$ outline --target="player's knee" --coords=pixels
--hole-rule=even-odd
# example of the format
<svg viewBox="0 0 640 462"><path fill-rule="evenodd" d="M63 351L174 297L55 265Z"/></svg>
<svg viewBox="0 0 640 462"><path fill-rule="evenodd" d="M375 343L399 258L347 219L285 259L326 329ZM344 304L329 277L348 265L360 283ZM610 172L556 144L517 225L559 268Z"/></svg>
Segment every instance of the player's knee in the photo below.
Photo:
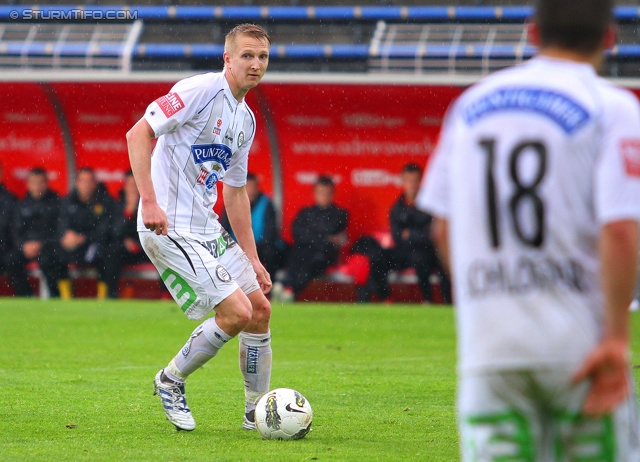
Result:
<svg viewBox="0 0 640 462"><path fill-rule="evenodd" d="M237 290L216 307L216 316L220 321L228 330L224 330L231 335L235 335L246 327L251 322L252 312L251 302L242 291Z"/></svg>
<svg viewBox="0 0 640 462"><path fill-rule="evenodd" d="M244 328L251 322L252 316L252 308L251 304L247 298L238 303L234 312L236 320L236 324L240 327Z"/></svg>
<svg viewBox="0 0 640 462"><path fill-rule="evenodd" d="M268 323L270 319L271 313L271 305L269 301L264 297L258 301L253 303L252 306L253 313L252 314L252 322L261 324L262 323Z"/></svg>

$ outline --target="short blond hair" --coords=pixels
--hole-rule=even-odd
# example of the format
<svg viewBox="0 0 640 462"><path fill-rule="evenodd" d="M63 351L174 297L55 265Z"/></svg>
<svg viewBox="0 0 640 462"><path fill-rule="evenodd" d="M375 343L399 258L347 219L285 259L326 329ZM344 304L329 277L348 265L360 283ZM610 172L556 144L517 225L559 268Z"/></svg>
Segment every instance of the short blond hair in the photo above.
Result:
<svg viewBox="0 0 640 462"><path fill-rule="evenodd" d="M226 52L228 52L236 38L241 35L247 35L260 40L266 40L269 46L271 45L271 38L264 28L258 25L249 23L244 23L236 26L226 34L224 48Z"/></svg>

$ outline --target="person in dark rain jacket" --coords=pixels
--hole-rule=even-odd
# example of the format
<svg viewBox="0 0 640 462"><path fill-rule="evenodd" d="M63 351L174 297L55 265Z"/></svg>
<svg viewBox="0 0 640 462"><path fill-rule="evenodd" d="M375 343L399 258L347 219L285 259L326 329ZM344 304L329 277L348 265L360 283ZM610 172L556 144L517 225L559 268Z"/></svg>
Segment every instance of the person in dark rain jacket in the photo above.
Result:
<svg viewBox="0 0 640 462"><path fill-rule="evenodd" d="M137 229L138 208L140 197L132 172L130 171L125 174L124 186L120 194L121 198L120 202L114 204L113 218L111 224L111 239L108 252L109 258L105 259L105 278L108 288L108 298L115 298L119 297L119 278L122 266L146 262L150 262L141 245Z"/></svg>
<svg viewBox="0 0 640 462"><path fill-rule="evenodd" d="M7 266L12 285L17 296L32 296L33 292L27 278L26 263L37 260L40 269L44 275L48 286L50 296L55 297L59 296L57 281L64 277L65 268L60 257L60 251L57 236L57 227L60 205L60 200L57 193L49 189L46 170L37 166L31 170L27 178L27 195L17 204L12 223L13 247L8 259Z"/></svg>
<svg viewBox="0 0 640 462"><path fill-rule="evenodd" d="M12 236L10 228L14 210L17 200L14 194L12 193L1 183L2 179L3 169L2 164L0 164L0 254L0 274L6 271L7 255L10 251L12 246L11 242Z"/></svg>
<svg viewBox="0 0 640 462"><path fill-rule="evenodd" d="M109 243L111 218L114 205L114 201L103 186L97 182L94 171L90 168L82 168L77 172L74 190L62 201L58 230L63 261L67 264L88 264L95 265L98 271L98 298L106 298L108 291L108 287L105 281L105 264L106 250ZM59 283L61 298L71 298L71 284L69 279L63 279Z"/></svg>
<svg viewBox="0 0 640 462"><path fill-rule="evenodd" d="M348 241L346 232L348 221L348 211L333 204L335 186L333 180L327 176L320 176L315 183L314 188L315 205L304 208L298 213L292 224L293 244L288 260L288 275L283 284L274 287L274 296L284 301L289 301L305 288L312 278L321 274L329 267L337 263L340 250Z"/></svg>
<svg viewBox="0 0 640 462"><path fill-rule="evenodd" d="M390 224L394 245L392 266L397 269L407 268L411 267L415 269L424 298L428 301L433 301L432 289L430 279L433 274L437 274L440 280L442 295L444 303L450 303L450 284L449 279L442 267L438 258L435 247L430 237L432 217L415 207L415 203L422 176L422 169L416 164L406 164L401 171L403 193L390 209Z"/></svg>

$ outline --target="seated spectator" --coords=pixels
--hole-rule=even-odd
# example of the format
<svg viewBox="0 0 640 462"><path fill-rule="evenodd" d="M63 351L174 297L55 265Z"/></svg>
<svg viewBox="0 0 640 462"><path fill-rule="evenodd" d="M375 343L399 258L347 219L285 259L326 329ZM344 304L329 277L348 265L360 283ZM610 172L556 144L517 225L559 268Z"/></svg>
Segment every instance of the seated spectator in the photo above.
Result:
<svg viewBox="0 0 640 462"><path fill-rule="evenodd" d="M340 250L348 241L346 232L349 212L333 204L335 186L332 179L327 176L320 176L314 184L314 195L315 205L301 210L295 218L292 225L293 243L288 260L288 274L284 281L274 284L274 297L284 301L294 299L307 285L313 278L321 274L329 267L337 263Z"/></svg>
<svg viewBox="0 0 640 462"><path fill-rule="evenodd" d="M98 184L93 169L86 167L77 172L75 183L75 189L62 201L58 229L60 240L62 259L65 264L88 264L95 265L98 271L98 298L106 298L108 294L108 287L106 282L105 259L110 234L109 229L114 201L103 186ZM61 279L59 283L60 294L63 299L72 298L71 279Z"/></svg>
<svg viewBox="0 0 640 462"><path fill-rule="evenodd" d="M0 166L0 274L6 271L7 256L12 247L11 239L12 241L11 224L14 211L17 200L14 194L13 194L2 184L3 168L1 163Z"/></svg>
<svg viewBox="0 0 640 462"><path fill-rule="evenodd" d="M249 173L247 176L246 191L250 201L251 211L252 228L259 257L261 262L273 278L282 266L286 245L280 237L276 219L276 213L272 202L270 198L260 190L259 182L256 175ZM220 221L224 228L228 230L235 240L235 237L224 208Z"/></svg>
<svg viewBox="0 0 640 462"><path fill-rule="evenodd" d="M18 202L12 221L13 247L10 253L7 265L12 285L17 296L32 296L33 292L27 276L26 263L36 260L45 277L48 287L50 296L55 297L59 296L57 281L64 277L65 268L58 255L57 226L60 204L58 194L49 189L46 171L42 168L33 168L27 178L27 193L23 200Z"/></svg>
<svg viewBox="0 0 640 462"><path fill-rule="evenodd" d="M362 236L352 246L349 264L342 271L353 276L357 272L368 272L365 284L357 284L358 301L370 301L373 295L378 295L381 300L388 300L391 294L387 279L390 271L399 269L414 268L416 272L424 299L433 302L432 289L430 279L433 274L437 274L440 279L442 298L445 303L450 303L450 282L440 263L430 236L431 217L416 208L414 204L420 185L423 170L416 164L407 164L402 170L401 174L403 193L392 207L389 217L394 247L384 249L377 240L370 236ZM365 256L365 260L355 260L355 256Z"/></svg>
<svg viewBox="0 0 640 462"><path fill-rule="evenodd" d="M350 250L350 255L347 266L343 270L343 272L353 277L356 284L357 297L359 302L370 302L373 295L377 295L380 300L386 301L390 301L391 293L387 279L390 272L394 267L394 252L393 248L383 248L375 238L365 235L357 239ZM365 274L359 278L354 277L358 271ZM357 256L364 257L364 259L354 260Z"/></svg>
<svg viewBox="0 0 640 462"><path fill-rule="evenodd" d="M443 301L448 304L451 300L449 279L440 263L435 247L430 236L431 216L415 208L415 202L422 178L422 169L416 164L407 164L402 169L401 176L403 193L392 207L389 218L394 245L392 266L394 269L411 268L415 269L425 301L433 301L432 290L430 279L433 273L439 275Z"/></svg>
<svg viewBox="0 0 640 462"><path fill-rule="evenodd" d="M122 264L130 265L150 261L141 246L137 229L137 222L138 208L140 197L135 180L131 171L125 174L124 184L121 194L121 201L115 204L111 226L111 240L108 253L109 257L105 262L105 281L108 287L108 298L117 298L119 294L119 280Z"/></svg>

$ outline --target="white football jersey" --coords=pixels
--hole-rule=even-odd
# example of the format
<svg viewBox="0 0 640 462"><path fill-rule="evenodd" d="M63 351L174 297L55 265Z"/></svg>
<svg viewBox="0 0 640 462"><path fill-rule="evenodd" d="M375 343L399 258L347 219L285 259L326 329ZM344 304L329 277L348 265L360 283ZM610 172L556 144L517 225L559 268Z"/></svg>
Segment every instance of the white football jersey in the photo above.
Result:
<svg viewBox="0 0 640 462"><path fill-rule="evenodd" d="M418 207L448 220L452 270L458 319L459 365L462 370L483 370L580 363L602 335L603 299L600 287L597 241L601 225L621 219L640 220L640 109L635 96L600 79L589 65L537 56L525 64L494 74L466 91L448 110L441 137L418 197Z"/></svg>
<svg viewBox="0 0 640 462"><path fill-rule="evenodd" d="M222 181L232 186L240 187L245 185L248 165L248 155L256 130L255 117L244 101L238 103L231 92L223 73L207 73L190 77L176 83L168 94L157 99L147 107L144 117L153 129L158 140L152 155L151 172L158 204L166 213L170 231L209 234L219 232L220 226L213 208L217 199L217 182ZM139 212L138 221L138 231L146 230Z"/></svg>

